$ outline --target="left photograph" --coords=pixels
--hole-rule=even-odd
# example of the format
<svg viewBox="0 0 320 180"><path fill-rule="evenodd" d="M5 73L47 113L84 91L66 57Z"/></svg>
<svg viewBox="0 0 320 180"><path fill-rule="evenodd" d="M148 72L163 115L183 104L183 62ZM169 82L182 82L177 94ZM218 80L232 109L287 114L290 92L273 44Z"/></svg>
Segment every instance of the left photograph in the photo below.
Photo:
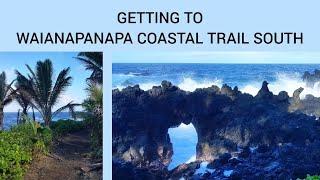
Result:
<svg viewBox="0 0 320 180"><path fill-rule="evenodd" d="M102 179L102 155L103 91L103 52L0 52L0 179L24 179L28 180L41 179L98 179Z"/></svg>

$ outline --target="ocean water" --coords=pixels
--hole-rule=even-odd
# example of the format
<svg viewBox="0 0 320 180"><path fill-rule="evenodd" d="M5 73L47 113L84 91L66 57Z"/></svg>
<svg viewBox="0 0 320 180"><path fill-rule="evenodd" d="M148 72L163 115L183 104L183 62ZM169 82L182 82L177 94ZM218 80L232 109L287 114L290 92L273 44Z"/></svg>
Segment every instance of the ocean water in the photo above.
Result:
<svg viewBox="0 0 320 180"><path fill-rule="evenodd" d="M193 91L197 88L209 87L213 85L221 86L227 84L232 87L237 86L243 92L256 95L264 80L269 81L269 88L275 95L282 91L287 91L291 97L293 92L301 86L305 89L301 95L302 99L306 94L312 94L317 97L320 97L320 82L316 83L314 87L307 87L305 82L302 81L301 77L306 70L312 72L316 69L320 69L320 64L175 64L136 64L132 63L128 64L118 64L116 63L112 65L112 87L121 89L131 85L139 84L140 88L147 90L156 85L160 85L162 80L166 80L170 81L175 85L184 90L189 91ZM192 124L188 125L181 124L178 128L169 128L169 133L173 146L174 154L169 169L171 169L184 162L190 162L195 160L195 151L197 140L197 134Z"/></svg>
<svg viewBox="0 0 320 180"><path fill-rule="evenodd" d="M17 112L5 112L4 115L4 129L8 129L12 126L16 125L17 123ZM60 112L60 113L56 115L53 119L53 121L56 121L60 119L67 119L71 118L71 117L69 112ZM36 121L43 122L41 117L40 113L36 112L35 113ZM32 113L29 113L29 116L32 117Z"/></svg>

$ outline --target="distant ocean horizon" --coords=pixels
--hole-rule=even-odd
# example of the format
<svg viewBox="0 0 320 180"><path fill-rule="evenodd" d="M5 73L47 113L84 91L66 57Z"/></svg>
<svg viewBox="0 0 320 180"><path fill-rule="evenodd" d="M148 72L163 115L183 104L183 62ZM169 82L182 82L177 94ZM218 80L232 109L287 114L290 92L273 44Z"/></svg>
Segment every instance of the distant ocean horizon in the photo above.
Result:
<svg viewBox="0 0 320 180"><path fill-rule="evenodd" d="M9 128L17 124L17 116L18 112L4 112L4 129L11 129ZM56 115L53 119L53 121L56 121L60 119L70 119L71 117L69 112L60 112L60 113ZM35 112L35 115L36 121L43 122L41 115L39 112ZM28 114L31 118L33 116L32 113L33 112L28 112Z"/></svg>
<svg viewBox="0 0 320 180"><path fill-rule="evenodd" d="M237 86L240 91L254 95L260 90L263 80L269 81L269 88L275 95L282 91L287 91L291 97L293 92L300 87L305 88L301 95L302 99L306 94L311 94L320 98L320 82L315 83L314 87L310 87L302 80L302 76L305 71L313 72L316 69L320 69L320 64L203 64L189 63L191 64L171 63L114 63L112 66L112 85L113 89L118 88L120 90L128 86L139 85L141 89L146 90L150 89L154 86L159 86L163 80L169 81L181 89L188 91L193 91L197 88L204 88L216 85L221 87L224 83L232 87ZM182 163L194 161L196 152L197 134L192 124L188 125L181 124L178 128L170 128L168 132L172 143L174 153L168 169L171 169Z"/></svg>

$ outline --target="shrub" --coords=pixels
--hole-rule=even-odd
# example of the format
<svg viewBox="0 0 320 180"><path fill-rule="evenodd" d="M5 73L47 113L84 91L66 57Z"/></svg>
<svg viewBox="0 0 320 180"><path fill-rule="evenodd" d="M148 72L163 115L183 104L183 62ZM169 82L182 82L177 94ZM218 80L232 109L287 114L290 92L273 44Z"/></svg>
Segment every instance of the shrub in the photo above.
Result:
<svg viewBox="0 0 320 180"><path fill-rule="evenodd" d="M30 150L30 144L26 143L25 143L23 135L21 133L11 132L1 132L0 135L0 179L21 179L25 171L24 169L24 165L31 162L32 158L32 154Z"/></svg>
<svg viewBox="0 0 320 180"><path fill-rule="evenodd" d="M16 126L12 128L8 131L4 131L0 132L0 179L22 179L24 173L25 173L27 166L35 156L36 156L40 153L45 153L47 152L52 140L52 134L50 129L42 127L37 123L32 121L27 122Z"/></svg>
<svg viewBox="0 0 320 180"><path fill-rule="evenodd" d="M85 125L83 121L67 120L59 120L55 122L52 122L50 127L53 133L54 138L58 138L67 133L75 132L81 130L85 128Z"/></svg>
<svg viewBox="0 0 320 180"><path fill-rule="evenodd" d="M45 153L48 151L52 141L52 132L49 128L41 126L39 123L29 119L26 122L25 120L26 123L16 126L11 129L11 132L15 132L20 133L23 138L24 138L25 144L29 147L34 150L36 144L44 144L44 147L46 148L42 148L42 152Z"/></svg>
<svg viewBox="0 0 320 180"><path fill-rule="evenodd" d="M320 180L320 176L313 176L307 175L306 180Z"/></svg>

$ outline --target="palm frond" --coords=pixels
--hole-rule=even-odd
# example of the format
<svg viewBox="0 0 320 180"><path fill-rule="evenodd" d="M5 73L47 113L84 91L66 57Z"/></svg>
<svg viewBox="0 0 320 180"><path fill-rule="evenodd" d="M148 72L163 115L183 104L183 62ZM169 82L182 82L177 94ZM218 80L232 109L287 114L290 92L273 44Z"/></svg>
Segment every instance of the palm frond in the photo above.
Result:
<svg viewBox="0 0 320 180"><path fill-rule="evenodd" d="M77 106L79 106L82 104L75 103L74 104L72 100L71 102L70 102L66 105L61 107L55 111L52 115L52 117L54 117L61 112L67 109L68 109L72 117L73 118L74 118L75 120L76 116L74 108Z"/></svg>
<svg viewBox="0 0 320 180"><path fill-rule="evenodd" d="M36 67L36 76L38 80L39 84L39 85L37 88L39 92L38 92L40 96L41 101L47 105L48 101L47 100L49 99L52 88L52 80L53 72L52 63L50 60L46 59L45 61L38 61Z"/></svg>
<svg viewBox="0 0 320 180"><path fill-rule="evenodd" d="M68 76L69 72L70 72L70 68L66 68L61 71L58 76L52 91L50 95L48 105L53 106L55 105L60 95L65 91L67 87L71 85L72 77Z"/></svg>
<svg viewBox="0 0 320 180"><path fill-rule="evenodd" d="M17 79L16 80L16 85L15 83L16 88L20 90L20 91L24 91L29 97L30 99L30 103L31 101L38 102L33 104L37 104L39 108L41 108L45 106L45 105L40 98L40 93L39 95L37 85L36 83L34 79L35 78L31 78L30 80L30 75L28 78L23 75L18 71L16 70Z"/></svg>
<svg viewBox="0 0 320 180"><path fill-rule="evenodd" d="M102 107L103 101L103 92L102 85L95 83L88 83L88 88L85 90L87 90L89 94L89 98L90 100L96 102L94 103L101 105Z"/></svg>
<svg viewBox="0 0 320 180"><path fill-rule="evenodd" d="M13 94L14 95L14 99L16 100L23 110L24 113L28 111L28 110L31 106L31 104L32 98L27 94L29 93L27 93L18 87L16 86L17 88Z"/></svg>
<svg viewBox="0 0 320 180"><path fill-rule="evenodd" d="M103 81L103 75L102 77L103 71L103 56L102 52L80 52L76 58L77 59L85 66L86 70L89 70L93 72L87 80L91 82L95 82L102 83Z"/></svg>

